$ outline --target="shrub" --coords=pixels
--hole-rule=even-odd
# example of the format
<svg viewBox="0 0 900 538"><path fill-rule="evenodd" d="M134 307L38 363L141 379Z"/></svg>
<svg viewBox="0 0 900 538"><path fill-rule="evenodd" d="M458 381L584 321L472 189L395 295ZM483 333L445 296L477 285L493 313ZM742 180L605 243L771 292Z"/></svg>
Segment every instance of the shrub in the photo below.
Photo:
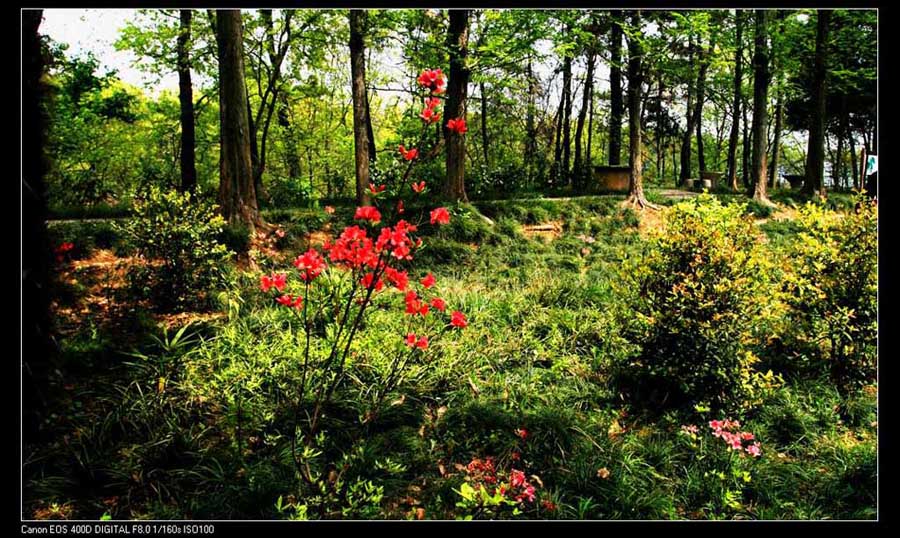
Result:
<svg viewBox="0 0 900 538"><path fill-rule="evenodd" d="M223 265L229 254L227 248L216 240L222 232L225 223L213 205L174 190L165 192L153 186L144 200L135 201L135 217L123 225L116 225L136 250L137 255L144 260L129 272L131 289L163 310L177 310L203 306L209 289L223 280Z"/></svg>
<svg viewBox="0 0 900 538"><path fill-rule="evenodd" d="M877 346L877 207L861 197L854 212L837 213L811 203L801 209L798 221L801 230L791 249L792 269L787 276L786 289L790 309L787 339L799 353L827 360L832 380L842 395L875 379Z"/></svg>
<svg viewBox="0 0 900 538"><path fill-rule="evenodd" d="M742 215L744 208L737 204L725 206L707 194L675 206L664 215L665 229L652 238L647 256L631 270L632 284L627 304L631 308L624 314L630 338L642 349L628 365L640 387L651 389L647 396L655 404L666 402L672 405L708 405L715 409L731 408L748 400L758 377L751 366L757 360L750 345L763 320L761 316L770 295L767 274L752 221Z"/></svg>

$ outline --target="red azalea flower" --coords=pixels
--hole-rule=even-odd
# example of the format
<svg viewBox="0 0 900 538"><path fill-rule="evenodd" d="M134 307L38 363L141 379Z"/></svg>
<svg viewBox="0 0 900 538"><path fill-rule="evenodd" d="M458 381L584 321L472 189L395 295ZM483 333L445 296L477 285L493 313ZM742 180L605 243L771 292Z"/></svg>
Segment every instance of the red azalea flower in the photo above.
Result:
<svg viewBox="0 0 900 538"><path fill-rule="evenodd" d="M514 461L519 461L521 457L520 453L518 452L512 452L511 455L511 459Z"/></svg>
<svg viewBox="0 0 900 538"><path fill-rule="evenodd" d="M399 200L397 206L397 213L399 214L403 214L405 211L404 207L403 200Z"/></svg>
<svg viewBox="0 0 900 538"><path fill-rule="evenodd" d="M418 312L420 315L425 316L427 315L430 309L429 305L426 303L421 303L421 305Z"/></svg>
<svg viewBox="0 0 900 538"><path fill-rule="evenodd" d="M394 248L391 253L395 258L400 259L410 259L410 250L408 246L404 244L401 244Z"/></svg>
<svg viewBox="0 0 900 538"><path fill-rule="evenodd" d="M419 117L424 120L426 124L432 124L440 121L441 113L435 111L431 108L426 108L420 113Z"/></svg>
<svg viewBox="0 0 900 538"><path fill-rule="evenodd" d="M528 437L529 433L526 429L522 428L521 429L517 429L515 432L517 436L518 436L523 440L524 440Z"/></svg>
<svg viewBox="0 0 900 538"><path fill-rule="evenodd" d="M450 215L446 208L442 207L434 209L430 213L430 220L431 224L442 224L440 225L448 224L450 220Z"/></svg>
<svg viewBox="0 0 900 538"><path fill-rule="evenodd" d="M447 125L447 129L452 132L459 134L464 134L467 130L466 123L463 118L456 118L448 121Z"/></svg>
<svg viewBox="0 0 900 538"><path fill-rule="evenodd" d="M385 276L390 283L400 291L405 291L408 285L408 276L406 271L399 271L391 267L387 267L384 271Z"/></svg>
<svg viewBox="0 0 900 538"><path fill-rule="evenodd" d="M543 500L542 503L543 508L547 510L548 511L555 511L557 507L556 506L552 501L548 500Z"/></svg>
<svg viewBox="0 0 900 538"><path fill-rule="evenodd" d="M386 189L386 185L377 186L371 183L369 185L369 189L372 194L377 194L384 191Z"/></svg>
<svg viewBox="0 0 900 538"><path fill-rule="evenodd" d="M260 287L263 292L268 292L273 286L279 291L283 291L286 285L286 274L282 273L278 274L273 274L269 275L263 275L261 278L261 282Z"/></svg>
<svg viewBox="0 0 900 538"><path fill-rule="evenodd" d="M368 273L361 279L360 284L366 289L373 287L372 285L374 277L373 273ZM382 280L378 279L374 284L374 291L381 291L384 285Z"/></svg>
<svg viewBox="0 0 900 538"><path fill-rule="evenodd" d="M525 474L521 471L513 469L510 474L510 484L513 488L522 486L526 483Z"/></svg>
<svg viewBox="0 0 900 538"><path fill-rule="evenodd" d="M321 255L315 249L311 249L302 255L297 257L293 263L296 268L301 272L301 279L305 282L310 282L318 276L319 276L326 266L325 262Z"/></svg>
<svg viewBox="0 0 900 538"><path fill-rule="evenodd" d="M420 193L424 191L426 185L424 181L420 181L419 183L412 183L412 188L416 193Z"/></svg>
<svg viewBox="0 0 900 538"><path fill-rule="evenodd" d="M373 206L362 206L357 208L353 219L368 220L376 224L381 221L381 215L377 208Z"/></svg>
<svg viewBox="0 0 900 538"><path fill-rule="evenodd" d="M419 348L422 349L427 349L428 345L428 338L424 336L419 338L415 345Z"/></svg>
<svg viewBox="0 0 900 538"><path fill-rule="evenodd" d="M451 325L460 328L465 328L468 324L465 316L462 312L458 311L454 311L451 315Z"/></svg>
<svg viewBox="0 0 900 538"><path fill-rule="evenodd" d="M303 300L303 296L298 296L294 298L290 295L282 295L276 299L277 302L285 306L292 307L298 309L302 309Z"/></svg>
<svg viewBox="0 0 900 538"><path fill-rule="evenodd" d="M427 289L431 287L435 284L435 280L436 280L432 273L428 273L424 278L420 280L420 282L423 286L423 287Z"/></svg>
<svg viewBox="0 0 900 538"><path fill-rule="evenodd" d="M398 149L404 159L408 161L415 159L418 155L418 149L413 148L406 150L403 145L399 145Z"/></svg>
<svg viewBox="0 0 900 538"><path fill-rule="evenodd" d="M425 68L417 79L418 84L428 89L437 94L443 93L445 82L443 75L440 69L430 70Z"/></svg>
<svg viewBox="0 0 900 538"><path fill-rule="evenodd" d="M277 229L275 233L277 237L282 238L285 236L285 232L283 230L279 229Z"/></svg>
<svg viewBox="0 0 900 538"><path fill-rule="evenodd" d="M405 342L408 347L412 347L416 345L417 341L417 336L413 333L409 333L406 337L406 338Z"/></svg>
<svg viewBox="0 0 900 538"><path fill-rule="evenodd" d="M446 304L444 300L440 298L433 298L430 302L431 306L436 309L442 312L444 312L446 308Z"/></svg>

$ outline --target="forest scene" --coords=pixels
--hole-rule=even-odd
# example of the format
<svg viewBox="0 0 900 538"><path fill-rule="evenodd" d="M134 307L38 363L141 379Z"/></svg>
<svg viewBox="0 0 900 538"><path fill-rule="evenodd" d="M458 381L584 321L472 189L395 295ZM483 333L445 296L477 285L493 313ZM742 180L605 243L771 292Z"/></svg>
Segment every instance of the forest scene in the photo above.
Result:
<svg viewBox="0 0 900 538"><path fill-rule="evenodd" d="M219 9L59 9L22 9L22 520L878 520L878 11L873 9Z"/></svg>

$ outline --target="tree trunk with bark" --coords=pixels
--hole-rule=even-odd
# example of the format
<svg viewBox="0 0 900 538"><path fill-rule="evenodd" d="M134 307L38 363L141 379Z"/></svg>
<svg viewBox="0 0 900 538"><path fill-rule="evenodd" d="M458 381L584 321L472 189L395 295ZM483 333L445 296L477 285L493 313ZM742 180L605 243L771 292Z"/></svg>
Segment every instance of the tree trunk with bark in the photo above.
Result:
<svg viewBox="0 0 900 538"><path fill-rule="evenodd" d="M816 47L814 63L813 110L810 120L810 124L804 186L803 190L808 195L826 196L824 185L824 149L826 106L826 69L828 32L831 14L831 10L818 10L817 15L817 26Z"/></svg>
<svg viewBox="0 0 900 538"><path fill-rule="evenodd" d="M526 141L525 148L526 152L525 157L526 172L529 185L532 184L534 177L534 160L537 150L537 131L535 122L536 106L536 85L533 72L531 59L529 59L527 70L528 82L528 105L526 117Z"/></svg>
<svg viewBox="0 0 900 538"><path fill-rule="evenodd" d="M450 53L450 66L446 100L443 113L444 135L446 142L446 168L447 178L444 188L444 194L450 201L468 201L465 190L465 135L450 130L445 126L450 119L465 119L469 71L465 63L467 55L469 10L450 10L446 45Z"/></svg>
<svg viewBox="0 0 900 538"><path fill-rule="evenodd" d="M695 109L694 108L696 134L698 153L698 166L700 177L706 170L705 153L702 134L702 115L705 102L705 88L706 76L712 51L713 43L710 42L707 49L700 52L700 65L697 79Z"/></svg>
<svg viewBox="0 0 900 538"><path fill-rule="evenodd" d="M370 182L370 163L368 129L367 130L369 108L367 104L366 86L364 33L367 14L365 10L352 9L349 14L350 30L350 39L349 43L351 60L354 146L355 153L356 199L358 205L371 205L368 186Z"/></svg>
<svg viewBox="0 0 900 538"><path fill-rule="evenodd" d="M769 174L772 188L777 187L781 145L781 141L783 126L783 111L784 107L783 98L779 90L775 111L775 115L774 134L772 146L772 157L770 165Z"/></svg>
<svg viewBox="0 0 900 538"><path fill-rule="evenodd" d="M247 94L244 80L243 39L241 14L239 10L219 10L216 15L216 36L218 48L220 127L220 180L218 200L222 214L229 224L243 224L249 227L252 237L256 228L263 225L258 209L250 151L251 128L247 107Z"/></svg>
<svg viewBox="0 0 900 538"><path fill-rule="evenodd" d="M571 185L572 172L570 167L571 161L571 123L572 101L572 86L571 82L572 76L572 58L566 54L563 65L563 80L564 114L562 125L563 130L562 137L562 151L563 155L562 170L562 179L566 185Z"/></svg>
<svg viewBox="0 0 900 538"><path fill-rule="evenodd" d="M768 110L769 58L767 39L767 23L768 13L764 10L755 10L754 58L753 132L752 169L754 190L753 199L761 203L768 204L767 191L767 169L766 162L767 150L766 146L767 138Z"/></svg>
<svg viewBox="0 0 900 538"><path fill-rule="evenodd" d="M582 191L587 175L587 171L582 158L582 145L585 122L590 105L591 97L593 89L593 83L595 56L593 49L590 49L587 55L587 65L584 88L582 95L582 104L579 113L576 126L575 141L574 169L573 173L576 191Z"/></svg>
<svg viewBox="0 0 900 538"><path fill-rule="evenodd" d="M181 176L181 191L186 192L195 192L197 181L197 175L195 161L195 124L191 74L190 47L192 11L184 8L180 13L180 21L179 34L177 40L177 64L179 83L180 120L181 134L180 168Z"/></svg>
<svg viewBox="0 0 900 538"><path fill-rule="evenodd" d="M687 179L691 177L691 152L692 146L691 142L694 129L694 123L696 116L695 106L693 104L693 77L689 77L686 95L686 127L683 136L681 148L681 170L679 180L679 185L683 185ZM693 65L695 46L693 35L689 36L689 65Z"/></svg>
<svg viewBox="0 0 900 538"><path fill-rule="evenodd" d="M621 79L622 51L622 40L623 36L622 25L624 15L622 11L612 11L613 20L610 31L610 107L609 134L609 155L608 159L609 165L614 166L621 165L621 136L623 109L622 83Z"/></svg>
<svg viewBox="0 0 900 538"><path fill-rule="evenodd" d="M742 98L742 89L743 19L741 10L735 10L736 38L735 65L733 88L732 115L732 122L730 131L727 164L728 181L734 191L738 191L737 158L737 149L740 130L740 125Z"/></svg>
<svg viewBox="0 0 900 538"><path fill-rule="evenodd" d="M487 99L485 91L485 86L484 82L479 82L479 89L481 96L481 122L482 144L484 164L486 169L490 169L489 156L489 142L487 126Z"/></svg>
<svg viewBox="0 0 900 538"><path fill-rule="evenodd" d="M625 203L641 208L657 208L646 200L643 190L642 179L642 172L643 168L642 157L641 108L643 74L642 65L642 58L643 52L640 40L641 16L640 11L634 11L631 16L632 32L638 36L628 38L628 98L629 120L629 156L630 160L629 191Z"/></svg>

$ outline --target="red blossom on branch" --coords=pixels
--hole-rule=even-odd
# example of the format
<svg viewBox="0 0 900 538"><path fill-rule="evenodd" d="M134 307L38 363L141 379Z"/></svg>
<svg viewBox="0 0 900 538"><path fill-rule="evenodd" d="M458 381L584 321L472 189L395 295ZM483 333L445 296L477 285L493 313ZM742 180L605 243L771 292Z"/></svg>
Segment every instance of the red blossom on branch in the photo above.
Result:
<svg viewBox="0 0 900 538"><path fill-rule="evenodd" d="M420 193L424 191L426 186L425 181L420 181L419 183L415 183L415 182L411 184L412 188L416 193Z"/></svg>
<svg viewBox="0 0 900 538"><path fill-rule="evenodd" d="M430 213L430 220L431 224L440 224L442 225L449 224L450 219L450 215L447 209L443 207L434 209Z"/></svg>
<svg viewBox="0 0 900 538"><path fill-rule="evenodd" d="M456 118L448 121L447 125L447 129L452 132L459 134L464 134L467 130L465 119L461 118Z"/></svg>

